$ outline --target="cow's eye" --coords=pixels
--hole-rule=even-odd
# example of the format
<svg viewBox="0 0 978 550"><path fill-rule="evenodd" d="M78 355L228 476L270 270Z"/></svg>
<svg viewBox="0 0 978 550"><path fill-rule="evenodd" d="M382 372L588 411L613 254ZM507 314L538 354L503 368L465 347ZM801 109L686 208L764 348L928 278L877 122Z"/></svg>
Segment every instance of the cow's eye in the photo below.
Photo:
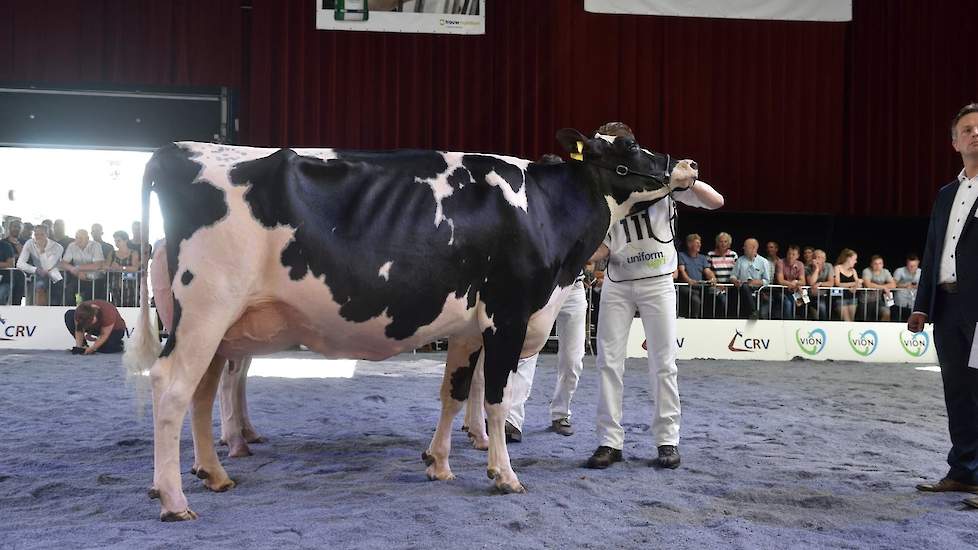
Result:
<svg viewBox="0 0 978 550"><path fill-rule="evenodd" d="M620 150L626 152L633 153L639 150L639 146L635 140L630 138L619 138L617 141L617 145Z"/></svg>

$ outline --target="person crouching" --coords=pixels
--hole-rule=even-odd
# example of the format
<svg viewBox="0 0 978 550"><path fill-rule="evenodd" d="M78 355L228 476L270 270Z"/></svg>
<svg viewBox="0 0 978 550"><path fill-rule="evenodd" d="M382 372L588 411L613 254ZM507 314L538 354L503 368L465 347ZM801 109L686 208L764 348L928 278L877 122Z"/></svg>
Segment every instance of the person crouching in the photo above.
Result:
<svg viewBox="0 0 978 550"><path fill-rule="evenodd" d="M73 354L112 353L118 353L123 351L123 340L126 330L126 325L117 308L111 303L101 300L91 300L80 303L76 309L69 309L65 314L65 323L68 330L75 338L75 346L70 350Z"/></svg>

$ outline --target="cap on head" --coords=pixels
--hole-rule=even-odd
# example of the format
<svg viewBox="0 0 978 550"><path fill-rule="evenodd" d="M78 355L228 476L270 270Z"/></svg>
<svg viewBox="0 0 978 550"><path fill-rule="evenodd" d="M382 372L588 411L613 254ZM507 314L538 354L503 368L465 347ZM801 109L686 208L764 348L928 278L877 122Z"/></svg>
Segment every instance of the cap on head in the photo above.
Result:
<svg viewBox="0 0 978 550"><path fill-rule="evenodd" d="M596 134L618 137L629 137L634 139L634 133L630 127L624 123L620 122L609 122L602 125L596 130Z"/></svg>

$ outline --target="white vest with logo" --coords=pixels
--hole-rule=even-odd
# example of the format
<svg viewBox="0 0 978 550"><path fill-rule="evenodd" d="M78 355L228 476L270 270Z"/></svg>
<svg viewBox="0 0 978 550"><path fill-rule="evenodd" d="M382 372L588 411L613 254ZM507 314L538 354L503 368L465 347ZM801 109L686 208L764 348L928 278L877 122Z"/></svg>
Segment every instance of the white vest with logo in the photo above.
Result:
<svg viewBox="0 0 978 550"><path fill-rule="evenodd" d="M672 274L677 268L677 251L674 244L674 231L671 220L676 209L671 198L666 197L654 204L644 211L628 216L612 226L604 242L610 250L610 255L606 275L611 281L618 282L631 281Z"/></svg>

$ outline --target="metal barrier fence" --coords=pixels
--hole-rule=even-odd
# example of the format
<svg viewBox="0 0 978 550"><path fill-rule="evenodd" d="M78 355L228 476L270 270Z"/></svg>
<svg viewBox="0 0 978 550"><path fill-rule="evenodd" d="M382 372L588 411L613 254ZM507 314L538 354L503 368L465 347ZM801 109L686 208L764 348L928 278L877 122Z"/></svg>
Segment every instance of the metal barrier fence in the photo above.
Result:
<svg viewBox="0 0 978 550"><path fill-rule="evenodd" d="M685 283L676 283L677 301L677 316L685 318L747 318L801 320L892 321L904 322L910 315L917 289L896 288L892 289L821 287L813 290L811 286L802 286L795 292L782 285L766 285L752 288L748 285L735 286L731 284L701 285L689 285Z"/></svg>
<svg viewBox="0 0 978 550"><path fill-rule="evenodd" d="M68 272L61 272L62 280L55 282L49 277L39 277L14 268L2 268L0 272L2 279L0 283L0 305L72 306L83 300L100 299L111 302L120 307L137 307L139 296L139 272L112 270L86 271L79 278Z"/></svg>
<svg viewBox="0 0 978 550"><path fill-rule="evenodd" d="M815 291L809 286L800 287L798 293L780 285L765 285L760 287L740 286L730 284L694 285L675 282L677 318L732 319L742 318L804 320L888 321L905 322L912 310L916 289L895 288L889 290L861 288L818 287ZM0 305L74 306L79 300L102 299L121 307L139 307L139 273L115 270L86 271L81 278L64 272L62 281L53 282L48 278L39 278L15 268L1 268ZM588 287L586 291L587 303L586 325L587 351L594 354L600 296L600 288ZM448 343L441 339L430 346L434 350L446 348ZM556 332L552 329L547 347L557 344Z"/></svg>

